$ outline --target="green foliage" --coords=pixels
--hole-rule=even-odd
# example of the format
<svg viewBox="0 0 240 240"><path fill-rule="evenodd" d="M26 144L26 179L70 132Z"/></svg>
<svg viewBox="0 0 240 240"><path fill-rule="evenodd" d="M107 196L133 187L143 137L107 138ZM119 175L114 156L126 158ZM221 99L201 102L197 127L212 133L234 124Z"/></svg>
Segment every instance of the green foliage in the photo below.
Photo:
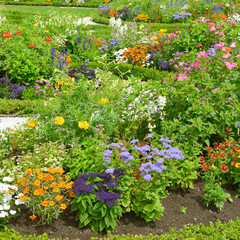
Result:
<svg viewBox="0 0 240 240"><path fill-rule="evenodd" d="M26 100L8 99L4 99L0 98L0 114L13 114L13 113L18 115L21 114L26 114L37 113L40 112L36 109L40 109L44 107L45 100Z"/></svg>
<svg viewBox="0 0 240 240"><path fill-rule="evenodd" d="M94 194L90 193L86 194L82 194L74 198L72 202L71 209L73 211L78 211L77 215L76 220L79 220L79 228L81 228L87 226L91 227L92 231L96 233L100 232L101 231L106 230L108 233L113 231L116 228L117 224L117 219L122 216L122 208L119 206L113 206L110 208L107 207L106 203L103 203L98 200Z"/></svg>

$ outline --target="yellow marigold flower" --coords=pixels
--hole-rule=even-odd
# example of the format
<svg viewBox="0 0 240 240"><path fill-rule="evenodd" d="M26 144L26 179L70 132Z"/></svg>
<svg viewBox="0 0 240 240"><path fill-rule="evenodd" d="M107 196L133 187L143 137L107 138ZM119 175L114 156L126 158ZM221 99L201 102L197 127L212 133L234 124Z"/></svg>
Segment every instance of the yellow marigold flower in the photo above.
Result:
<svg viewBox="0 0 240 240"><path fill-rule="evenodd" d="M64 123L64 118L62 117L57 117L54 119L54 123L58 125L63 125Z"/></svg>
<svg viewBox="0 0 240 240"><path fill-rule="evenodd" d="M49 206L54 206L55 202L54 204L54 201L49 201Z"/></svg>
<svg viewBox="0 0 240 240"><path fill-rule="evenodd" d="M34 26L37 27L39 26L39 23L35 23Z"/></svg>
<svg viewBox="0 0 240 240"><path fill-rule="evenodd" d="M47 186L42 187L46 190L49 189Z"/></svg>
<svg viewBox="0 0 240 240"><path fill-rule="evenodd" d="M54 170L56 171L55 172L61 175L63 174L64 170L62 168L58 168Z"/></svg>
<svg viewBox="0 0 240 240"><path fill-rule="evenodd" d="M48 32L50 31L45 29L45 32L48 33L50 33Z"/></svg>
<svg viewBox="0 0 240 240"><path fill-rule="evenodd" d="M63 197L62 195L58 195L54 198L58 201L60 201L64 198Z"/></svg>
<svg viewBox="0 0 240 240"><path fill-rule="evenodd" d="M78 127L81 129L87 130L89 127L89 125L87 121L80 121L82 122L78 122Z"/></svg>
<svg viewBox="0 0 240 240"><path fill-rule="evenodd" d="M8 190L7 193L10 194L11 194L13 190ZM23 191L23 193L24 193L24 192Z"/></svg>
<svg viewBox="0 0 240 240"><path fill-rule="evenodd" d="M236 168L240 168L240 163L236 163L235 166Z"/></svg>
<svg viewBox="0 0 240 240"><path fill-rule="evenodd" d="M39 172L39 170L37 169L33 169L34 174L35 173Z"/></svg>
<svg viewBox="0 0 240 240"><path fill-rule="evenodd" d="M109 103L109 100L105 98L101 98L100 101L100 102L105 104Z"/></svg>
<svg viewBox="0 0 240 240"><path fill-rule="evenodd" d="M59 188L65 188L66 185L65 182L60 182L58 185Z"/></svg>
<svg viewBox="0 0 240 240"><path fill-rule="evenodd" d="M65 185L66 190L67 189L71 189L72 187L73 182L72 181L68 183Z"/></svg>
<svg viewBox="0 0 240 240"><path fill-rule="evenodd" d="M33 120L27 123L28 128L29 127L32 127L33 128L37 126L38 125L37 121Z"/></svg>
<svg viewBox="0 0 240 240"><path fill-rule="evenodd" d="M65 210L67 207L67 205L65 204L61 204L60 206L60 210L61 209Z"/></svg>
<svg viewBox="0 0 240 240"><path fill-rule="evenodd" d="M37 175L38 179L41 180L44 178L44 174L42 172L38 172Z"/></svg>
<svg viewBox="0 0 240 240"><path fill-rule="evenodd" d="M42 206L47 207L48 207L48 200L47 202L46 200L42 202Z"/></svg>
<svg viewBox="0 0 240 240"><path fill-rule="evenodd" d="M69 175L65 175L65 178L66 180L70 178L70 176Z"/></svg>
<svg viewBox="0 0 240 240"><path fill-rule="evenodd" d="M39 180L35 180L33 183L34 186L40 186L41 185L41 181Z"/></svg>

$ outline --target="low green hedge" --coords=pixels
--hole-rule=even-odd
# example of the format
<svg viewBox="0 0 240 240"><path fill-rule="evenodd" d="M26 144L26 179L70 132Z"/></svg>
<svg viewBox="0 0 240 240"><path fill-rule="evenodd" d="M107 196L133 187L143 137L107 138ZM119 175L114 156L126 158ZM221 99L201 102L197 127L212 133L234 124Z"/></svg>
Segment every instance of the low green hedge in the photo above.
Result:
<svg viewBox="0 0 240 240"><path fill-rule="evenodd" d="M89 65L89 69L95 69L99 68L101 69L105 69L120 77L124 79L128 79L133 73L132 69L133 69L131 64L123 64L111 63L106 65L100 63L96 63L95 62L91 63L76 63L72 67L76 67L80 65ZM164 78L174 75L170 72L164 71L160 71L156 69L148 68L142 68L138 66L134 66L134 76L138 77L145 81L150 80L162 81Z"/></svg>
<svg viewBox="0 0 240 240"><path fill-rule="evenodd" d="M7 5L19 5L36 6L55 6L72 7L84 7L97 8L99 4L93 3L84 3L80 4L72 3L63 3L59 4L59 3L38 2L25 1L25 2L20 1L18 2L5 0L4 4Z"/></svg>
<svg viewBox="0 0 240 240"><path fill-rule="evenodd" d="M0 97L0 114L17 114L15 115L30 114L35 113L35 111L39 108L44 107L44 100L27 100L9 99L1 99Z"/></svg>
<svg viewBox="0 0 240 240"><path fill-rule="evenodd" d="M91 240L187 240L185 239L192 240L200 240L204 239L213 240L240 240L240 218L238 218L234 221L232 220L227 223L223 224L218 219L216 223L217 224L213 224L206 228L203 224L186 226L182 229L178 231L170 228L170 232L159 235L155 235L150 234L146 236L147 235L136 235L134 236L129 234L125 235L111 235L108 237L101 238L95 237L91 238ZM8 239L15 240L50 240L47 235L48 234L44 234L40 236L22 236L18 233L12 232L7 228L2 232L0 232L0 240L4 240ZM63 238L53 238L51 240L60 240ZM65 239L68 240L68 238Z"/></svg>

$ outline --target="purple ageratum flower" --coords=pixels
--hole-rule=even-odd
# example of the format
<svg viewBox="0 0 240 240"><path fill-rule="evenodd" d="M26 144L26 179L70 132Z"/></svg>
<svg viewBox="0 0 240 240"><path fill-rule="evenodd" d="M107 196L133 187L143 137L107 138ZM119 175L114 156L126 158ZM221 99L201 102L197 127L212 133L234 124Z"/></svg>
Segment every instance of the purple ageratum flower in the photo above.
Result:
<svg viewBox="0 0 240 240"><path fill-rule="evenodd" d="M153 138L153 134L148 134L147 139L152 138Z"/></svg>
<svg viewBox="0 0 240 240"><path fill-rule="evenodd" d="M153 178L152 177L150 174L147 174L143 176L143 179L149 181Z"/></svg>
<svg viewBox="0 0 240 240"><path fill-rule="evenodd" d="M110 146L111 147L114 149L118 148L119 150L123 145L123 143L119 142L121 143L111 143Z"/></svg>
<svg viewBox="0 0 240 240"><path fill-rule="evenodd" d="M135 144L139 141L136 139L134 139L130 141L130 144Z"/></svg>
<svg viewBox="0 0 240 240"><path fill-rule="evenodd" d="M238 122L237 127L240 128L240 123L239 124Z"/></svg>
<svg viewBox="0 0 240 240"><path fill-rule="evenodd" d="M162 158L156 158L156 162L160 164L164 162L164 159Z"/></svg>
<svg viewBox="0 0 240 240"><path fill-rule="evenodd" d="M114 151L109 150L105 150L103 153L103 156L106 157L111 157L111 156L113 152Z"/></svg>
<svg viewBox="0 0 240 240"><path fill-rule="evenodd" d="M159 141L169 143L173 142L167 138L166 139L162 138L160 138Z"/></svg>
<svg viewBox="0 0 240 240"><path fill-rule="evenodd" d="M110 173L113 174L115 170L114 168L110 168L105 170L106 173Z"/></svg>
<svg viewBox="0 0 240 240"><path fill-rule="evenodd" d="M146 158L148 159L152 159L154 157L151 155L147 155Z"/></svg>

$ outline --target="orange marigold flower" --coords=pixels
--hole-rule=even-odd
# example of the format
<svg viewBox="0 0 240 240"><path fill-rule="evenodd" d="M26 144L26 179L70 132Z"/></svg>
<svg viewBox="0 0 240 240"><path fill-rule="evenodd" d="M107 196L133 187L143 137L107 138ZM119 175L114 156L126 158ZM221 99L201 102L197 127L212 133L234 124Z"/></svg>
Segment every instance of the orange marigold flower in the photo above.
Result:
<svg viewBox="0 0 240 240"><path fill-rule="evenodd" d="M38 179L41 180L44 178L44 174L42 172L38 172L37 175Z"/></svg>
<svg viewBox="0 0 240 240"><path fill-rule="evenodd" d="M38 173L40 171L37 169L33 169L34 174L35 173Z"/></svg>
<svg viewBox="0 0 240 240"><path fill-rule="evenodd" d="M55 174L56 173L55 169L54 169L50 167L51 168L46 169L52 174Z"/></svg>
<svg viewBox="0 0 240 240"><path fill-rule="evenodd" d="M65 210L67 207L67 205L65 204L61 204L60 206L60 210L61 209Z"/></svg>
<svg viewBox="0 0 240 240"><path fill-rule="evenodd" d="M73 191L71 190L69 194L70 197L74 197L75 196Z"/></svg>
<svg viewBox="0 0 240 240"><path fill-rule="evenodd" d="M54 204L54 201L49 201L49 206L54 206L55 202Z"/></svg>
<svg viewBox="0 0 240 240"><path fill-rule="evenodd" d="M59 188L65 188L66 184L65 182L60 182L58 185Z"/></svg>
<svg viewBox="0 0 240 240"><path fill-rule="evenodd" d="M59 188L58 187L54 187L53 190L53 192L59 192Z"/></svg>
<svg viewBox="0 0 240 240"><path fill-rule="evenodd" d="M25 196L26 197L24 194L20 196L19 199L21 200L25 200Z"/></svg>
<svg viewBox="0 0 240 240"><path fill-rule="evenodd" d="M19 30L15 32L15 35L19 35L22 34L22 31Z"/></svg>
<svg viewBox="0 0 240 240"><path fill-rule="evenodd" d="M55 169L56 173L60 174L61 176L63 174L64 170L62 168L59 168Z"/></svg>
<svg viewBox="0 0 240 240"><path fill-rule="evenodd" d="M65 178L66 180L70 178L70 176L69 175L65 175Z"/></svg>
<svg viewBox="0 0 240 240"><path fill-rule="evenodd" d="M50 188L46 186L42 187L46 190Z"/></svg>
<svg viewBox="0 0 240 240"><path fill-rule="evenodd" d="M42 202L42 206L47 207L48 207L48 200L47 202L46 200Z"/></svg>
<svg viewBox="0 0 240 240"><path fill-rule="evenodd" d="M58 195L54 198L58 201L60 201L64 198L63 197L62 195Z"/></svg>
<svg viewBox="0 0 240 240"><path fill-rule="evenodd" d="M52 188L57 186L56 182L54 182L50 184L51 189Z"/></svg>
<svg viewBox="0 0 240 240"><path fill-rule="evenodd" d="M32 173L32 169L30 168L28 169L27 170L26 168L25 173L30 175Z"/></svg>
<svg viewBox="0 0 240 240"><path fill-rule="evenodd" d="M35 180L33 183L34 186L40 186L41 185L41 181L39 180Z"/></svg>
<svg viewBox="0 0 240 240"><path fill-rule="evenodd" d="M229 169L226 165L222 165L221 168L222 172L228 172L229 170Z"/></svg>
<svg viewBox="0 0 240 240"><path fill-rule="evenodd" d="M4 36L4 38L8 38L6 39L11 38L12 38L12 35L10 33L6 33Z"/></svg>
<svg viewBox="0 0 240 240"><path fill-rule="evenodd" d="M11 194L13 190L8 190L7 193L10 194Z"/></svg>
<svg viewBox="0 0 240 240"><path fill-rule="evenodd" d="M33 216L29 216L29 217L31 220L35 220L37 218L35 214L31 215Z"/></svg>
<svg viewBox="0 0 240 240"><path fill-rule="evenodd" d="M29 192L29 188L26 188L23 192L23 194L28 194Z"/></svg>
<svg viewBox="0 0 240 240"><path fill-rule="evenodd" d="M67 183L65 187L67 189L71 189L73 184L72 180L71 182Z"/></svg>

